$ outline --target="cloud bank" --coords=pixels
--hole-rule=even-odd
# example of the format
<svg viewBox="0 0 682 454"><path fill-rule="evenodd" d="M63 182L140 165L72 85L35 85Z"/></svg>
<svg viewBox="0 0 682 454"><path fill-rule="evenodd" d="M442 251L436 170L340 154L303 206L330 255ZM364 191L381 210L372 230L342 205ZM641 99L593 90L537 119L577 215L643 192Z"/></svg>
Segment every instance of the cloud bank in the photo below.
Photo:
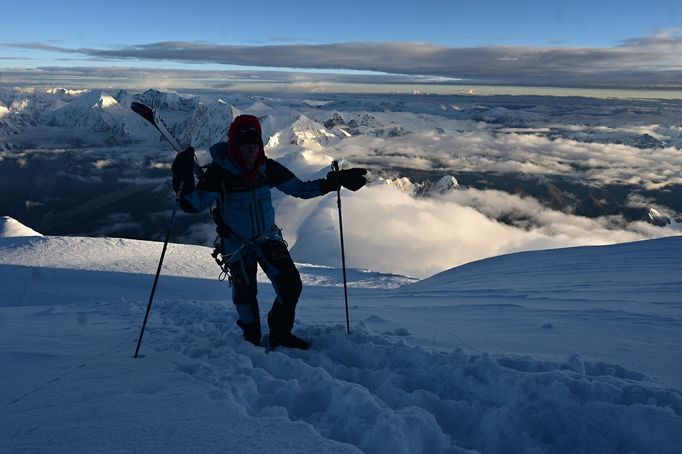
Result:
<svg viewBox="0 0 682 454"><path fill-rule="evenodd" d="M668 235L673 232L641 222L627 223L619 218L586 218L548 209L532 198L523 198L497 191L457 191L437 199L416 199L391 185L373 185L355 193L344 192L343 201L344 234L347 263L351 266L424 277L469 262L506 253L584 245L612 244ZM314 207L282 199L278 206L278 215L285 212L284 233L292 246L292 254L297 261L335 266L339 266L340 258L338 216L335 197L328 197ZM529 228L523 228L498 222L492 216L507 212L529 218ZM296 225L287 225L292 218L301 219Z"/></svg>
<svg viewBox="0 0 682 454"><path fill-rule="evenodd" d="M181 88L186 89L202 88L215 89L236 89L254 87L266 87L266 84L277 84L277 90L328 91L329 84L409 84L429 84L442 81L431 76L415 76L383 74L310 73L281 70L223 70L150 68L120 67L98 67L76 66L69 67L51 66L42 66L35 68L13 68L5 69L0 72L0 85L12 87L32 86L67 87L83 88L92 87L108 87L136 89L154 88L163 89ZM83 61L79 59L78 64L82 65Z"/></svg>
<svg viewBox="0 0 682 454"><path fill-rule="evenodd" d="M278 159L303 180L324 177L333 158L370 169L371 185L355 193L343 192L344 226L349 266L423 277L474 260L510 252L537 249L622 242L680 233L679 224L660 228L639 221L650 207L675 219L682 210L677 198L682 182L682 130L679 125L681 103L664 101L525 98L367 96L253 97L235 93L219 101L204 93L190 103L191 95L145 93L165 102L178 123L169 123L177 131L192 131L195 120L208 130L224 131L227 101L240 112L266 115L267 156ZM54 172L82 183L105 182L113 175L125 186L92 199L90 193L70 213L87 215L89 207L100 212L111 201L115 210L98 234L112 235L144 228L149 222L147 206L171 207L167 168L174 152L159 150L158 137L141 128L127 146L88 145L74 154L63 150L2 151L8 164L36 165L46 158ZM273 190L278 221L297 261L338 267L340 260L337 207L334 194L308 200L293 199ZM379 177L410 176L416 184L426 176L454 175L464 186L467 173L487 174L479 185L416 198ZM13 120L44 118L54 124L47 100L77 99L90 93L19 91L0 92L4 103L22 111ZM26 123L32 147L52 147L60 134L83 136L94 121L76 127L36 129ZM173 239L210 245L215 236L214 225L179 215L179 226L193 224ZM144 215L126 216L124 190L134 199L150 191L140 184L154 185L161 195L139 202ZM214 118L175 111L182 104L215 112ZM135 133L134 123L143 121L121 108L121 120ZM197 137L180 140L197 146L201 164L209 160ZM157 212L162 236L170 213ZM530 189L539 180L551 196ZM497 183L508 175L516 175L513 186ZM202 145L207 146L225 136L222 132ZM581 201L599 208L580 211ZM619 190L600 192L602 186L621 186ZM35 202L34 193L29 204L52 203L49 198ZM122 104L130 102L129 94L119 93ZM580 186L560 186L561 178ZM643 135L653 144L642 148ZM626 207L636 208L639 213L627 213ZM354 133L341 134L341 126Z"/></svg>
<svg viewBox="0 0 682 454"><path fill-rule="evenodd" d="M488 84L521 86L655 88L680 88L682 84L682 34L678 30L660 32L657 36L634 38L612 47L591 48L583 47L502 46L448 47L428 43L382 42L359 42L324 44L291 44L254 46L213 44L200 42L171 41L102 49L88 48L66 48L44 43L4 43L6 47L29 50L52 51L108 61L129 60L159 61L201 64L218 64L270 68L293 68L305 70L357 70L402 75L443 77L471 84Z"/></svg>

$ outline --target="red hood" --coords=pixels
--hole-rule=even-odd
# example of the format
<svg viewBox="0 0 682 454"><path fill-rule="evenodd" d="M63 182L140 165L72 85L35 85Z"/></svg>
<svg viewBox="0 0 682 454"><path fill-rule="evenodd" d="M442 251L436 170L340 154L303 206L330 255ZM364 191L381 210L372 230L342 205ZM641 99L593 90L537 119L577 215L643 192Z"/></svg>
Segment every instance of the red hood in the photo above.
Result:
<svg viewBox="0 0 682 454"><path fill-rule="evenodd" d="M262 138L262 130L258 118L252 115L238 115L233 121L229 128L226 154L240 167L249 178L251 183L255 177L256 171L266 160ZM250 129L255 129L261 138L259 153L254 169L250 171L246 169L240 154L238 151L237 138L241 132Z"/></svg>

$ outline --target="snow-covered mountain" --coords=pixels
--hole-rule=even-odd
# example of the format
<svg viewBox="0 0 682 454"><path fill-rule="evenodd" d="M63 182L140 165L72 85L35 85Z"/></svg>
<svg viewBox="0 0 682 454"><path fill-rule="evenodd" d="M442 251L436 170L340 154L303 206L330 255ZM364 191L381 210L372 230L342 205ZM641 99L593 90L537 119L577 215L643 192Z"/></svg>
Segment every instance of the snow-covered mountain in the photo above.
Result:
<svg viewBox="0 0 682 454"><path fill-rule="evenodd" d="M395 288L401 277L351 269L350 309L351 335L346 335L340 269L299 264L305 280L294 331L311 341L312 350L267 352L240 339L227 283L220 282L208 248L170 244L139 358L132 359L161 245L154 242L106 238L0 236L0 348L1 376L0 451L5 452L363 452L379 453L492 452L677 452L682 444L682 346L678 341L682 314L678 298L682 291L682 238L674 237L612 246L575 248L506 255L455 268L411 285ZM258 281L262 312L266 311L275 293L262 276Z"/></svg>
<svg viewBox="0 0 682 454"><path fill-rule="evenodd" d="M93 90L82 95L60 108L53 110L48 117L46 124L51 127L80 128L95 132L105 132L115 136L128 136L130 133L124 120L128 117L128 108L120 105L113 97L106 93L98 90Z"/></svg>
<svg viewBox="0 0 682 454"><path fill-rule="evenodd" d="M194 109L198 104L200 99L192 95L179 93L172 91L162 91L150 89L129 100L136 100L154 108L166 112L183 112L187 113ZM124 90L119 91L119 98L129 94Z"/></svg>
<svg viewBox="0 0 682 454"><path fill-rule="evenodd" d="M9 114L9 110L1 101L0 104L0 118L2 118L8 115Z"/></svg>
<svg viewBox="0 0 682 454"><path fill-rule="evenodd" d="M408 134L411 132L404 127L389 120L384 119L383 121L377 118L376 114L364 113L348 113L342 114L334 110L331 115L323 124L327 128L339 131L342 136L355 136L362 135L379 136L396 137Z"/></svg>
<svg viewBox="0 0 682 454"><path fill-rule="evenodd" d="M238 109L219 99L216 103L207 104L201 103L193 110L187 120L173 128L174 136L178 138L183 145L193 144L197 147L208 148L214 143L226 140L229 127L233 119L241 113Z"/></svg>
<svg viewBox="0 0 682 454"><path fill-rule="evenodd" d="M296 145L307 148L319 149L324 146L329 146L338 142L344 135L339 136L327 130L324 125L313 120L304 115L299 115L289 126L271 136L267 145L270 147L277 147L281 145Z"/></svg>
<svg viewBox="0 0 682 454"><path fill-rule="evenodd" d="M461 189L461 187L456 178L450 175L446 175L434 182L427 180L422 183L413 183L409 178L405 177L384 180L386 184L396 187L412 196L417 196L428 197L435 194L446 194L452 190Z"/></svg>
<svg viewBox="0 0 682 454"><path fill-rule="evenodd" d="M647 214L647 218L652 224L664 227L671 224L671 219L654 208L650 208Z"/></svg>
<svg viewBox="0 0 682 454"><path fill-rule="evenodd" d="M41 234L30 228L22 224L16 220L8 216L0 216L0 238L15 237L38 236L42 236Z"/></svg>
<svg viewBox="0 0 682 454"><path fill-rule="evenodd" d="M168 179L174 153L155 130L127 107L135 100L154 106L182 145L194 145L201 164L209 162L208 146L224 139L231 120L243 112L261 118L267 155L282 162L303 179L324 177L333 159L369 169L370 185L356 194L344 194L348 199L350 244L365 254L359 262L389 272L423 276L466 262L503 253L540 248L611 243L671 235L682 231L675 219L682 219L682 129L679 124L682 102L667 101L508 96L421 96L318 93L305 95L209 92L37 89L0 89L0 170L4 190L0 198L2 212L25 220L47 234L122 236L139 239L162 238L171 201ZM278 221L302 260L318 259L320 254L295 243L302 226L335 256L332 196L303 202L286 200L273 191L278 205ZM177 240L209 245L214 234L208 216L178 219ZM653 209L671 220L670 224L651 214ZM396 187L409 197L397 195Z"/></svg>
<svg viewBox="0 0 682 454"><path fill-rule="evenodd" d="M10 109L1 102L0 103L0 135L7 136L12 135L17 133L17 129L12 123L9 118Z"/></svg>

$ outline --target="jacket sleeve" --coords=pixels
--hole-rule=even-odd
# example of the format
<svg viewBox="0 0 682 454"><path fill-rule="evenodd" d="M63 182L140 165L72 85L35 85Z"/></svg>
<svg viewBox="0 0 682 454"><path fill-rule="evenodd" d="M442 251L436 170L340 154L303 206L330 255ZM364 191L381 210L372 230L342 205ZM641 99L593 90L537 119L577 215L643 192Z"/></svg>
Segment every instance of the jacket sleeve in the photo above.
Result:
<svg viewBox="0 0 682 454"><path fill-rule="evenodd" d="M320 179L303 181L298 178L288 169L276 161L268 159L266 163L266 172L270 187L276 187L283 192L289 195L300 198L307 199L323 195L329 192L325 179Z"/></svg>
<svg viewBox="0 0 682 454"><path fill-rule="evenodd" d="M180 200L180 206L183 211L190 213L197 213L209 208L219 195L221 179L219 170L215 164L211 163L203 176L199 180L194 191L183 194Z"/></svg>

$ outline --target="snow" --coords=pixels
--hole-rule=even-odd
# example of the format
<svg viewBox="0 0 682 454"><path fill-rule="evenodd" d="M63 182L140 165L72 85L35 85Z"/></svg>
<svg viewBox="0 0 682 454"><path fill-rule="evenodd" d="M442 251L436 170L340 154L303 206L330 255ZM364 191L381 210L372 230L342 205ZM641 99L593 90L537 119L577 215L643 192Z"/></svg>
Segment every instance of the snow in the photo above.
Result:
<svg viewBox="0 0 682 454"><path fill-rule="evenodd" d="M44 236L6 216L0 222L0 452L642 452L679 452L682 441L682 237L667 237L681 232L679 197L682 135L679 123L680 102L529 97L318 96L311 100L232 93L112 92L56 89L0 92L1 141L9 191L24 184L18 170L32 164L46 194L15 192L27 207L52 207L54 200L80 193L76 186L44 179L55 172L88 182L107 179L129 184L77 200L67 211L46 212L44 218L63 218L80 233L80 220L105 219L86 233L108 237ZM346 335L335 196L300 201L272 191L279 221L305 284L294 331L311 341L312 350L266 352L241 340L228 286L206 247L170 243L139 359L131 359L162 245L158 242L112 238L116 231L138 232L154 219L168 222L167 172L143 173L135 169L168 169L173 154L148 124L127 108L134 99L158 107L179 142L196 146L200 162L208 162L206 147L224 138L231 118L243 112L260 116L269 154L304 179L324 177L333 158L344 167L367 166L370 185L357 193L342 192L352 332ZM139 203L159 206L152 218L131 218L134 205L113 209L108 202L158 192L158 198ZM263 274L258 276L262 313L266 312L275 294ZM178 224L189 224L211 241L214 228L181 215ZM582 203L596 208L589 216L579 212ZM612 215L632 208L628 218Z"/></svg>
<svg viewBox="0 0 682 454"><path fill-rule="evenodd" d="M41 234L28 227L24 225L12 218L8 216L0 216L0 238L13 237L42 236Z"/></svg>
<svg viewBox="0 0 682 454"><path fill-rule="evenodd" d="M270 138L267 144L271 147L288 144L301 146L307 149L322 150L324 146L332 144L338 141L337 136L327 130L320 124L304 115L300 115L291 125Z"/></svg>
<svg viewBox="0 0 682 454"><path fill-rule="evenodd" d="M44 208L23 210L21 203L5 214L29 220L47 233L160 238L166 219L147 215L149 206L168 207L168 168L175 154L151 126L128 108L132 100L155 105L180 144L195 146L200 165L211 160L206 149L215 142L224 140L230 120L240 112L259 115L268 144L265 154L289 166L301 179L324 176L333 158L369 169L370 187L348 197L348 247L363 254L350 254L351 266L424 277L456 265L504 253L559 247L621 242L679 234L682 207L676 194L682 186L679 119L682 103L667 101L540 97L491 97L311 94L306 101L295 95L272 95L203 91L191 94L150 90L142 93L123 90L0 90L0 99L11 111L0 119L0 172L11 181L8 198ZM300 261L335 266L327 257L337 257L333 199L329 197L303 203L285 197L277 201L278 222ZM191 230L184 224L178 228L178 241L211 245L214 232L205 216L203 227ZM306 225L317 238L312 247L296 243L299 226ZM146 194L145 203L122 203L133 192ZM40 181L29 195L22 185L40 174ZM654 208L671 223L659 222L647 215ZM108 213L92 212L92 199ZM65 205L86 207L74 215ZM317 254L318 244L324 244L324 254ZM45 165L58 171L41 173ZM391 180L400 185L379 184Z"/></svg>
<svg viewBox="0 0 682 454"><path fill-rule="evenodd" d="M88 91L87 89L75 89L55 88L50 88L46 89L46 93L53 94L65 95L70 96L79 95Z"/></svg>
<svg viewBox="0 0 682 454"><path fill-rule="evenodd" d="M299 263L306 279L294 331L312 342L309 351L281 350L268 353L241 340L227 284L216 279L218 270L205 247L170 244L139 358L132 358L162 244L113 238L45 237L0 237L0 384L0 452L368 452L372 453L501 452L678 452L682 442L682 353L679 331L682 318L682 237L673 237L609 246L572 248L512 254L471 263L398 288L413 279L351 269L350 307L351 333L346 335L339 269ZM259 293L264 313L275 293L261 275Z"/></svg>

